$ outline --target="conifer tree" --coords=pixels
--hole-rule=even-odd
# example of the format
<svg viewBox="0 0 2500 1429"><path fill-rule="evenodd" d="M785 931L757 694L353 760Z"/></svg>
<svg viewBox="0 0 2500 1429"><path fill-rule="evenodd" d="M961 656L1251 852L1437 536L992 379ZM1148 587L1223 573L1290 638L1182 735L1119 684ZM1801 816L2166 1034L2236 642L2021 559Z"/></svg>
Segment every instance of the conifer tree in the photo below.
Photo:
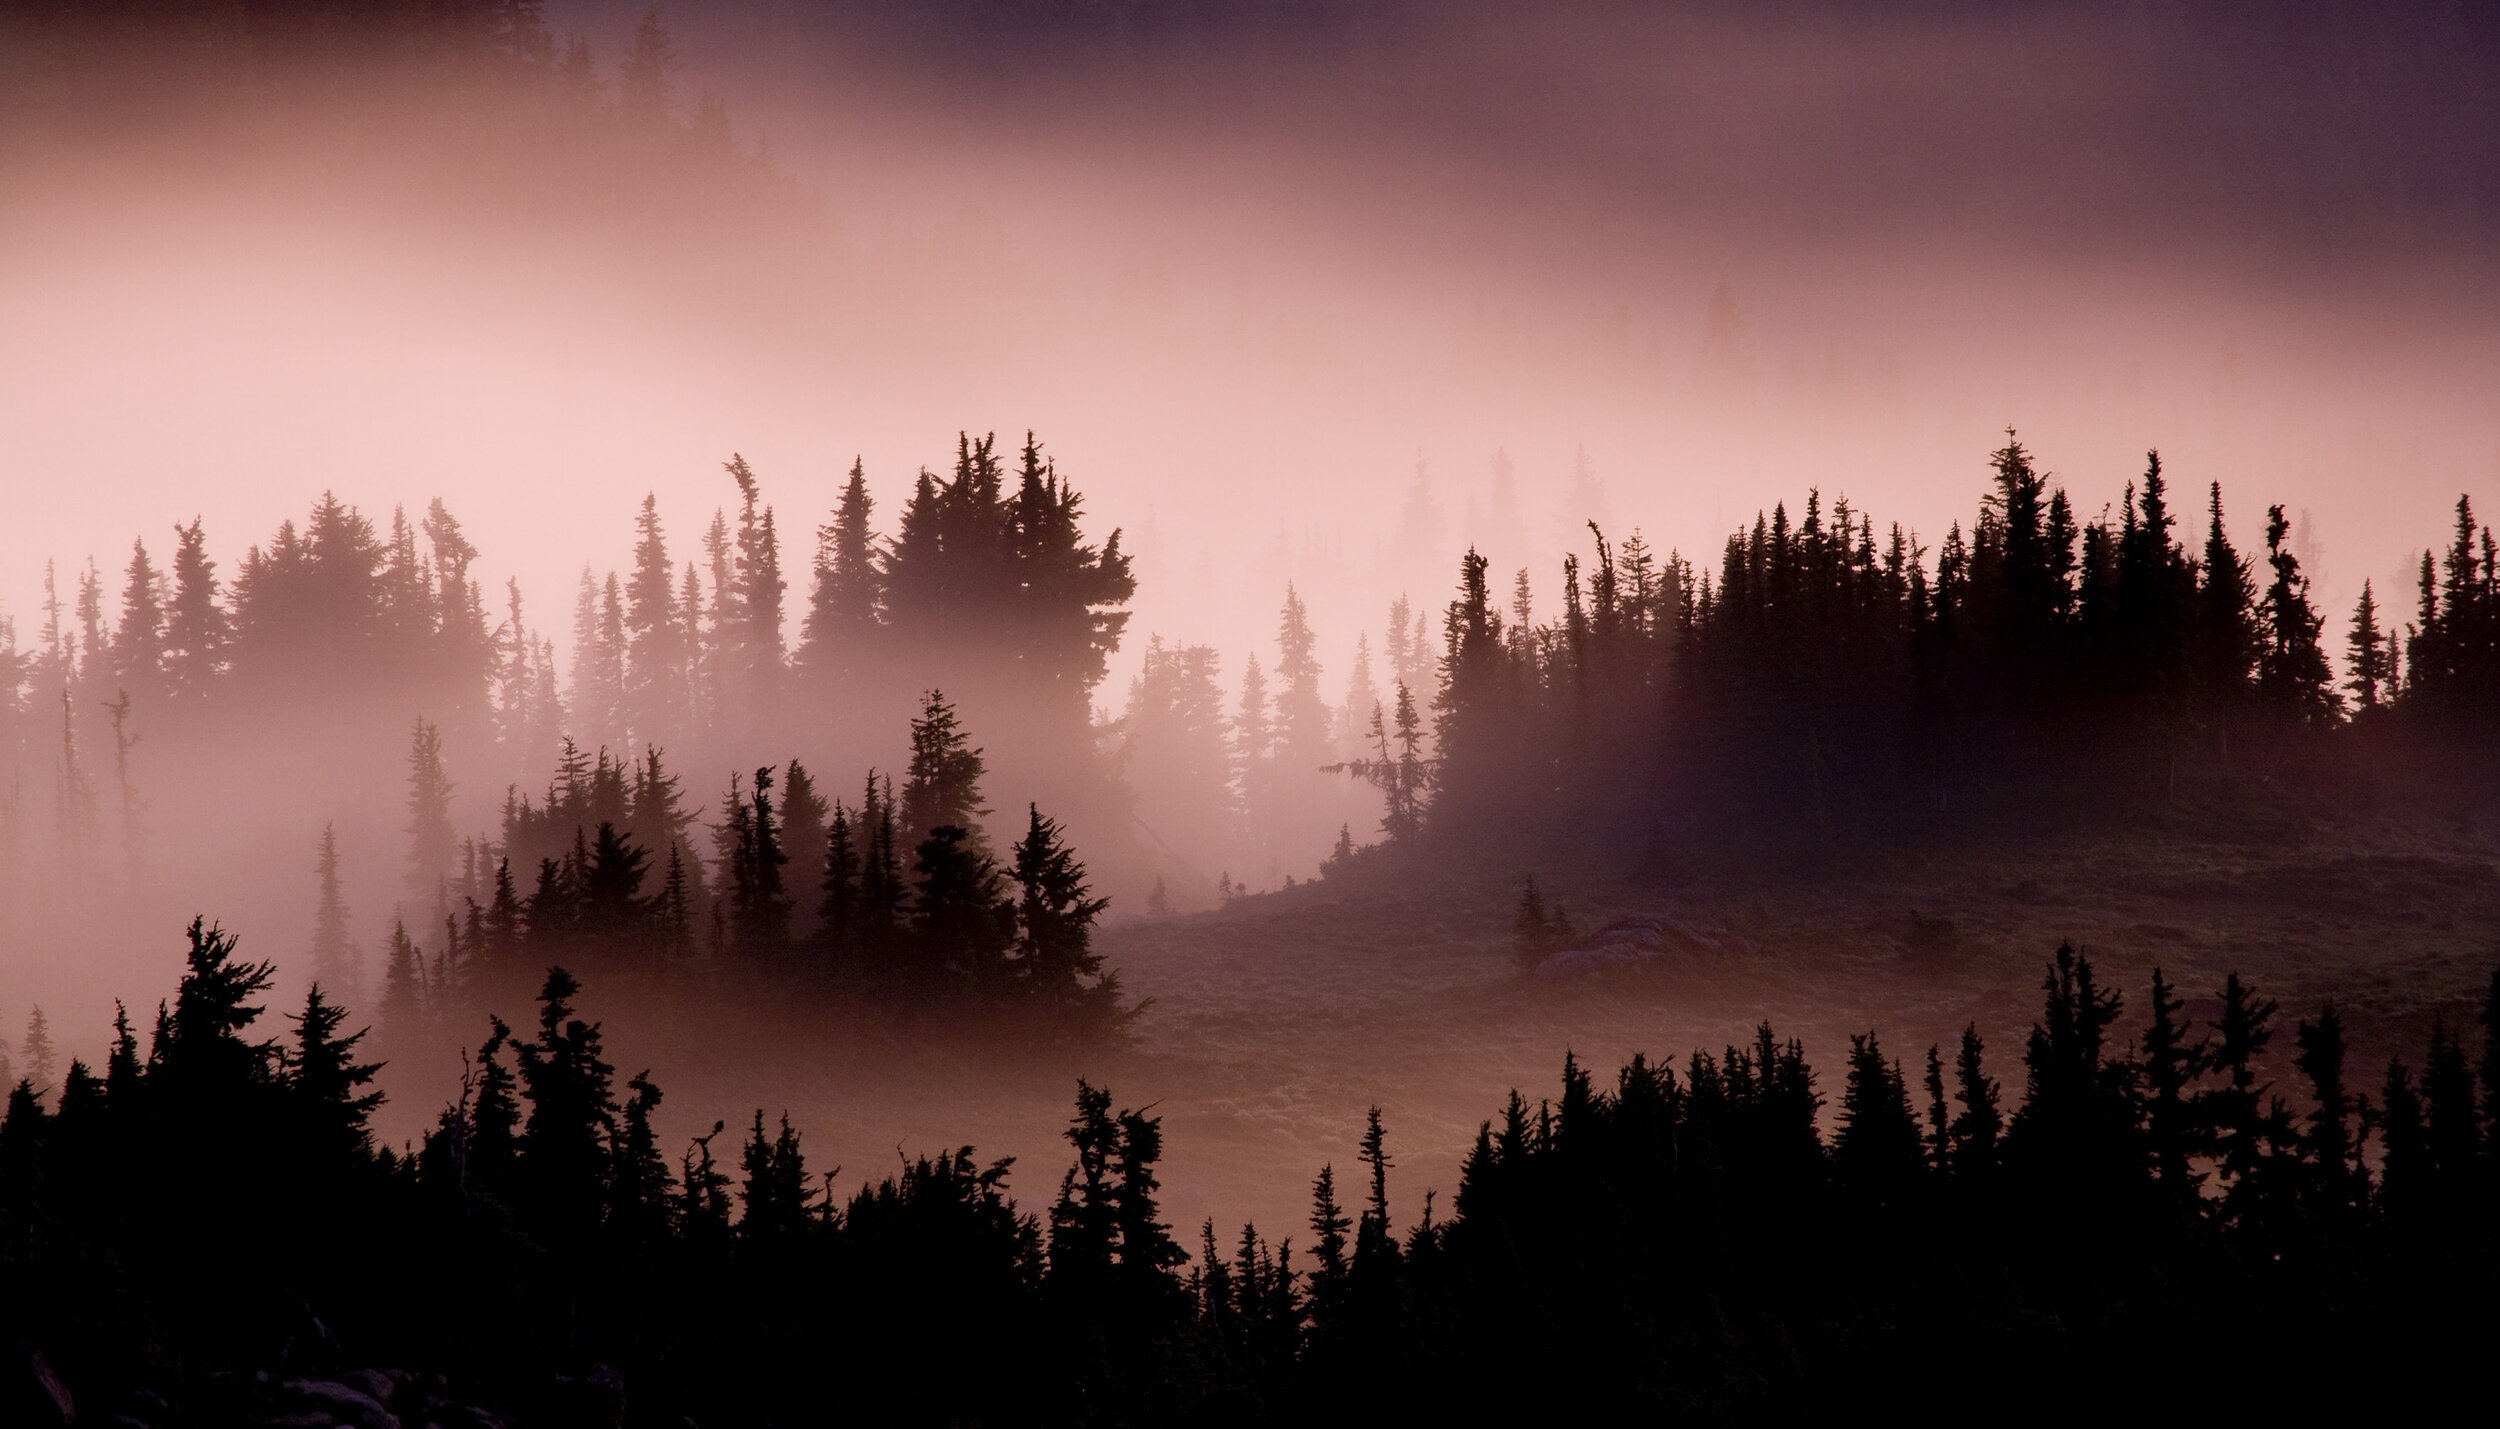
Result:
<svg viewBox="0 0 2500 1429"><path fill-rule="evenodd" d="M1029 805L1028 831L1015 847L1013 875L1019 887L1017 968L1031 996L1060 1016L1098 1022L1114 1010L1117 998L1116 979L1101 973L1101 957L1091 949L1091 929L1109 901L1090 895L1083 866L1062 839L1060 826Z"/></svg>
<svg viewBox="0 0 2500 1429"><path fill-rule="evenodd" d="M646 494L636 524L638 534L633 569L624 589L624 694L634 728L645 733L645 742L684 730L688 712L685 703L687 654L682 612L672 582L672 566L654 495Z"/></svg>
<svg viewBox="0 0 2500 1429"><path fill-rule="evenodd" d="M2380 629L2371 583L2367 579L2357 602L2346 641L2346 690L2351 693L2356 719L2374 717L2397 694L2397 654L2394 644Z"/></svg>
<svg viewBox="0 0 2500 1429"><path fill-rule="evenodd" d="M778 1134L768 1139L760 1107L756 1112L750 1136L742 1152L743 1181L740 1188L742 1214L737 1233L752 1241L788 1241L806 1230L810 1194L797 1133L792 1129L786 1111L780 1118Z"/></svg>
<svg viewBox="0 0 2500 1429"><path fill-rule="evenodd" d="M543 1231L561 1241L578 1240L596 1226L604 1206L606 1173L617 1111L612 1092L613 1067L604 1061L600 1026L575 1017L571 1001L580 988L567 971L551 967L541 991L538 1037L516 1045L520 1081L530 1105L519 1145L525 1200Z"/></svg>
<svg viewBox="0 0 2500 1429"><path fill-rule="evenodd" d="M897 816L898 833L915 844L948 825L964 831L966 844L977 853L987 849L981 820L991 811L982 803L981 782L986 772L982 749L970 748L954 709L939 690L927 693L921 714L911 722L911 758Z"/></svg>
<svg viewBox="0 0 2500 1429"><path fill-rule="evenodd" d="M2249 676L2257 661L2259 646L2253 611L2255 592L2249 570L2224 533L2219 482L2211 486L2208 530L2196 596L2195 643L2198 697L2207 721L2219 734L2218 748L2225 761L2230 757L2229 732L2233 714L2244 696Z"/></svg>
<svg viewBox="0 0 2500 1429"><path fill-rule="evenodd" d="M796 663L821 686L847 686L870 676L880 625L881 580L870 524L874 504L865 484L864 463L856 457L830 523L819 527L810 601Z"/></svg>
<svg viewBox="0 0 2500 1429"><path fill-rule="evenodd" d="M395 918L386 962L381 1010L384 1035L394 1052L418 1045L427 1011L420 955L403 922Z"/></svg>
<svg viewBox="0 0 2500 1429"><path fill-rule="evenodd" d="M172 565L173 595L165 610L165 667L170 691L177 699L194 706L207 697L223 666L228 627L227 614L221 601L213 562L206 554L202 524L197 518L187 527L175 527L178 543Z"/></svg>
<svg viewBox="0 0 2500 1429"><path fill-rule="evenodd" d="M1999 1107L1999 1085L1984 1072L1984 1045L1973 1023L1961 1035L1955 1066L1956 1082L1955 1100L1959 1108L1950 1127L1953 1170L1957 1177L1977 1177L1995 1167L2003 1122Z"/></svg>
<svg viewBox="0 0 2500 1429"><path fill-rule="evenodd" d="M336 1168L350 1164L369 1150L368 1118L384 1099L380 1091L364 1091L380 1069L379 1064L359 1064L355 1059L356 1047L367 1035L365 1030L339 1035L347 1015L346 1010L327 1002L317 981L309 988L303 1012L295 1016L296 1034L287 1061L287 1084L310 1149L322 1163Z"/></svg>
<svg viewBox="0 0 2500 1429"><path fill-rule="evenodd" d="M2345 1066L2346 1047L2340 1018L2331 1001L2322 1008L2316 1020L2299 1022L2295 1031L2295 1067L2310 1084L2315 1104L2302 1148L2310 1164L2314 1191L2321 1209L2333 1216L2359 1207L2366 1202L2368 1174L2350 1121L2357 1108L2346 1087Z"/></svg>
<svg viewBox="0 0 2500 1429"><path fill-rule="evenodd" d="M2278 720L2295 725L2315 725L2331 719L2337 711L2330 668L2318 642L2323 622L2310 605L2308 583L2286 541L2290 527L2280 504L2269 508L2266 536L2272 579L2259 607L2262 634L2257 664L2259 696Z"/></svg>
<svg viewBox="0 0 2500 1429"><path fill-rule="evenodd" d="M2205 1070L2207 1050L2203 1043L2188 1043L2186 1031L2175 1018L2182 1006L2158 966L2152 972L2150 1000L2151 1022L2141 1039L2141 1064L2146 1104L2146 1129L2155 1173L2164 1188L2181 1201L2193 1200L2202 1177L2190 1169L2190 1157L2200 1146L2193 1134L2187 1086Z"/></svg>
<svg viewBox="0 0 2500 1429"><path fill-rule="evenodd" d="M152 709L165 693L165 629L163 579L153 566L142 541L134 540L132 558L126 569L119 621L112 639L112 672L122 691L135 692L141 705Z"/></svg>
<svg viewBox="0 0 2500 1429"><path fill-rule="evenodd" d="M1851 1036L1851 1054L1833 1149L1833 1162L1844 1184L1873 1206L1897 1205L1913 1191L1923 1160L1920 1139L1900 1064L1885 1061L1874 1033Z"/></svg>
<svg viewBox="0 0 2500 1429"><path fill-rule="evenodd" d="M608 1199L605 1221L626 1246L648 1250L659 1247L674 1229L671 1193L673 1180L667 1160L660 1150L651 1120L663 1097L646 1069L627 1081L629 1095L623 1106L621 1128L613 1143L612 1163L607 1180Z"/></svg>
<svg viewBox="0 0 2500 1429"><path fill-rule="evenodd" d="M47 1092L52 1089L52 1080L57 1063L57 1053L49 1029L47 1016L39 1005L31 1010L20 1049L21 1074L39 1089Z"/></svg>
<svg viewBox="0 0 2500 1429"><path fill-rule="evenodd" d="M2204 1125L2211 1128L2216 1138L2218 1166L2225 1180L2226 1196L2243 1202L2261 1190L2257 1181L2270 1150L2268 1125L2261 1102L2265 1088L2258 1083L2256 1064L2272 1038L2271 1020L2277 1009L2273 1001L2259 999L2235 972L2227 976L2220 997L2222 1008L2214 1029L2218 1036L2212 1052L2212 1069L2224 1077L2223 1085L2200 1090L2195 1099Z"/></svg>
<svg viewBox="0 0 2500 1429"><path fill-rule="evenodd" d="M800 761L792 759L786 767L780 811L779 845L788 860L784 886L793 891L794 935L803 940L813 934L817 924L817 900L812 895L824 886L826 870L828 806Z"/></svg>
<svg viewBox="0 0 2500 1429"><path fill-rule="evenodd" d="M359 983L358 953L348 929L348 910L343 898L334 825L325 823L316 863L318 886L310 960L313 978L335 987L354 987Z"/></svg>
<svg viewBox="0 0 2500 1429"><path fill-rule="evenodd" d="M420 715L413 728L408 780L409 786L410 892L418 897L431 897L439 905L447 905L445 889L453 867L456 840L450 813L450 798L455 786L446 773L439 729Z"/></svg>

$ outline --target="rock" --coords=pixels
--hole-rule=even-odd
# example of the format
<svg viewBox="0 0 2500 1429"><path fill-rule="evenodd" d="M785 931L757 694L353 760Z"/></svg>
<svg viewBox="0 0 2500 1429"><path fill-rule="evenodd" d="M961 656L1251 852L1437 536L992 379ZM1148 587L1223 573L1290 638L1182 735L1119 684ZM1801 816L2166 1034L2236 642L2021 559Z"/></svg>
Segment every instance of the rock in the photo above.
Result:
<svg viewBox="0 0 2500 1429"><path fill-rule="evenodd" d="M405 1380L405 1376L394 1377L390 1372L371 1369L358 1369L335 1374L331 1378L336 1382L358 1390L385 1406L391 1405Z"/></svg>
<svg viewBox="0 0 2500 1429"><path fill-rule="evenodd" d="M363 1390L338 1380L295 1380L287 1383L284 1390L340 1423L358 1429L400 1429L400 1421L383 1403Z"/></svg>
<svg viewBox="0 0 2500 1429"><path fill-rule="evenodd" d="M72 1393L49 1365L39 1349L29 1342L20 1341L9 1354L4 1385L0 1385L0 1421L13 1425L40 1426L72 1424L77 1417Z"/></svg>

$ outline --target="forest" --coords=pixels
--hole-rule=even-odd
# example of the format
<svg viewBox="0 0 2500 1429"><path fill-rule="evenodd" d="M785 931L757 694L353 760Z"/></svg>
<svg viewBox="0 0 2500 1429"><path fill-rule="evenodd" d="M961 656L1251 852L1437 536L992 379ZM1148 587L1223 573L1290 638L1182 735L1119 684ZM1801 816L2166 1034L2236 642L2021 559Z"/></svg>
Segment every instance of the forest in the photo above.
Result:
<svg viewBox="0 0 2500 1429"><path fill-rule="evenodd" d="M122 1013L101 1075L74 1059L51 1086L19 1079L0 1125L0 1234L14 1423L126 1409L137 1423L336 1423L813 1423L830 1411L882 1423L1287 1423L1633 1410L1717 1423L1967 1402L2082 1422L2155 1401L2182 1413L2323 1411L2468 1390L2488 1332L2500 1115L2500 972L2493 977L2480 1035L2437 1026L2414 1065L2353 1066L2334 1004L2292 1019L2233 974L2203 1026L2157 970L2136 1008L2070 946L2047 962L2036 1022L2011 1061L1967 1029L1956 1045L1888 1055L1874 1031L1853 1038L1835 1090L1773 1026L1678 1064L1635 1058L1608 1081L1566 1056L1558 1086L1532 1103L1515 1090L1449 1177L1449 1203L1401 1227L1388 1210L1394 1145L1376 1107L1347 1167L1317 1169L1304 1226L1174 1229L1159 1207L1162 1118L1078 1080L1056 1192L1019 1202L1010 1159L985 1161L969 1146L909 1154L846 1190L841 1167L810 1166L800 1129L764 1109L674 1147L653 1131L663 1092L644 1071L624 1078L571 973L550 968L522 1025L478 1018L457 1096L418 1145L378 1146L367 1125L381 1098L350 1013L311 988L299 1011L265 1022L274 969L195 921L182 980L142 1038ZM2256 1372L2290 1344L2326 1344L2296 1375ZM2275 1041L2287 1044L2296 1087L2264 1073Z"/></svg>
<svg viewBox="0 0 2500 1429"><path fill-rule="evenodd" d="M2281 27L2149 5L2103 36L2061 1L1879 21L1824 4L1447 8L1410 2L721 5L720 13L532 0L0 0L0 309L9 423L0 654L0 1214L0 1426L1257 1425L1651 1419L2393 1417L2476 1400L2499 1311L2500 546L2469 491L2489 470L2478 304L2458 295L2489 265L2492 32L2457 9L2377 27L2307 4ZM2016 263L1968 194L2074 228ZM2324 576L2310 500L2349 548L2358 591ZM2039 187L1970 179L2019 160Z"/></svg>

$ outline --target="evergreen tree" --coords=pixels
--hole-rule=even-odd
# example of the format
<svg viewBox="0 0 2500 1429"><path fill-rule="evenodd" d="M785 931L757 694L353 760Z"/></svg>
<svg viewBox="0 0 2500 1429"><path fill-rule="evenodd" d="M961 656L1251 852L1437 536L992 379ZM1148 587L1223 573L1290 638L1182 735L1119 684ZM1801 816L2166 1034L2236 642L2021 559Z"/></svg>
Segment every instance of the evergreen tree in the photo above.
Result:
<svg viewBox="0 0 2500 1429"><path fill-rule="evenodd" d="M2229 727L2259 656L2259 638L2253 614L2255 594L2250 572L2224 533L2219 482L2210 489L2209 528L2199 575L2195 622L2196 673L2200 701L2207 720L2218 732L2221 757L2229 759Z"/></svg>
<svg viewBox="0 0 2500 1429"><path fill-rule="evenodd" d="M2371 584L2367 579L2357 602L2347 638L2345 689L2351 694L2356 718L2371 717L2381 710L2397 694L2398 680L2396 647L2380 629Z"/></svg>
<svg viewBox="0 0 2500 1429"><path fill-rule="evenodd" d="M2268 561L2274 575L2259 607L2262 633L2258 659L2258 694L2277 720L2296 725L2312 725L2332 719L2337 712L2330 668L2318 641L2323 622L2310 605L2307 578L2300 573L2299 562L2287 546L2289 524L2280 505L2269 507L2267 530Z"/></svg>
<svg viewBox="0 0 2500 1429"><path fill-rule="evenodd" d="M658 5L646 9L618 69L619 102L625 118L633 124L656 129L669 123L674 102L670 75L679 65L671 37L661 19Z"/></svg>
<svg viewBox="0 0 2500 1429"><path fill-rule="evenodd" d="M880 625L881 579L870 523L874 503L867 490L863 462L856 458L830 523L819 527L810 601L797 658L798 666L824 687L847 688L871 676Z"/></svg>
<svg viewBox="0 0 2500 1429"><path fill-rule="evenodd" d="M197 518L187 527L175 527L178 543L172 566L173 595L165 610L165 664L170 691L178 700L195 705L206 698L223 667L228 628L227 613L220 599L215 564L206 554L202 524Z"/></svg>
<svg viewBox="0 0 2500 1429"><path fill-rule="evenodd" d="M575 1017L570 1000L580 992L576 981L561 968L551 968L541 991L538 1037L516 1045L520 1082L530 1105L519 1146L524 1201L542 1232L560 1242L577 1242L597 1226L604 1208L607 1166L615 1130L616 1107L612 1092L613 1067L604 1061L600 1026Z"/></svg>
<svg viewBox="0 0 2500 1429"><path fill-rule="evenodd" d="M1920 1138L1900 1064L1884 1060L1874 1033L1851 1036L1851 1054L1832 1157L1841 1181L1865 1202L1875 1206L1897 1205L1914 1192L1923 1162Z"/></svg>
<svg viewBox="0 0 2500 1429"><path fill-rule="evenodd" d="M671 1194L673 1179L667 1160L660 1151L651 1120L663 1097L646 1069L627 1081L629 1096L623 1105L621 1128L613 1143L613 1160L608 1176L607 1225L626 1246L648 1249L659 1247L674 1230Z"/></svg>
<svg viewBox="0 0 2500 1429"><path fill-rule="evenodd" d="M453 867L456 840L450 813L450 798L455 786L446 774L439 728L420 716L414 724L409 762L409 810L410 868L408 880L411 893L420 897L431 895L439 905L447 905L445 889Z"/></svg>
<svg viewBox="0 0 2500 1429"><path fill-rule="evenodd" d="M57 1063L57 1053L49 1030L47 1016L39 1005L31 1010L20 1049L23 1076L40 1090L48 1092L52 1089L52 1079Z"/></svg>
<svg viewBox="0 0 2500 1429"><path fill-rule="evenodd" d="M780 811L779 845L788 860L784 886L801 894L811 894L825 886L828 803L817 793L812 779L799 761L793 758L787 765ZM795 919L794 934L802 939L814 935L817 911L814 897L794 897L792 903Z"/></svg>
<svg viewBox="0 0 2500 1429"><path fill-rule="evenodd" d="M916 843L948 825L961 830L969 847L977 853L987 849L981 821L991 811L983 804L980 784L986 772L982 749L970 748L955 711L940 691L930 690L926 696L921 714L911 722L911 758L897 816L899 833Z"/></svg>
<svg viewBox="0 0 2500 1429"><path fill-rule="evenodd" d="M414 1049L421 1037L426 1016L425 993L420 955L403 922L395 919L385 969L382 1002L383 1034L393 1050Z"/></svg>
<svg viewBox="0 0 2500 1429"><path fill-rule="evenodd" d="M787 1241L806 1231L810 1195L798 1136L783 1113L777 1136L767 1137L762 1112L759 1107L741 1161L744 1177L740 1190L742 1212L738 1233L751 1241Z"/></svg>
<svg viewBox="0 0 2500 1429"><path fill-rule="evenodd" d="M2368 1174L2350 1120L2358 1109L2346 1089L2344 1060L2347 1051L2340 1020L2331 1002L2325 1005L2315 1021L2303 1021L2296 1026L2294 1066L2310 1084L2316 1106L2301 1148L2310 1164L2314 1193L2321 1209L2332 1217L2358 1208L2366 1202Z"/></svg>
<svg viewBox="0 0 2500 1429"><path fill-rule="evenodd" d="M1957 1111L1950 1128L1953 1170L1957 1177L1980 1177L1995 1166L2003 1123L1999 1107L1999 1085L1984 1073L1984 1045L1973 1024L1967 1025L1960 1039L1955 1065Z"/></svg>
<svg viewBox="0 0 2500 1429"><path fill-rule="evenodd" d="M314 980L335 986L353 987L359 984L359 953L348 930L348 911L343 898L334 825L325 823L316 863L318 886L310 960Z"/></svg>
<svg viewBox="0 0 2500 1429"><path fill-rule="evenodd" d="M1019 887L1017 968L1030 995L1062 1017L1100 1024L1117 1010L1117 979L1101 971L1101 956L1091 949L1091 929L1109 901L1090 896L1083 866L1063 841L1059 825L1029 806L1028 831L1015 847L1013 875Z"/></svg>
<svg viewBox="0 0 2500 1429"><path fill-rule="evenodd" d="M152 709L164 695L167 671L163 579L153 567L143 542L134 540L132 558L126 569L119 621L111 641L113 675L122 691L135 692L141 705Z"/></svg>
<svg viewBox="0 0 2500 1429"><path fill-rule="evenodd" d="M634 729L645 732L646 740L684 729L689 712L685 705L687 651L682 612L672 585L672 566L654 495L646 494L638 518L633 570L625 585L624 627L624 697Z"/></svg>
<svg viewBox="0 0 2500 1429"><path fill-rule="evenodd" d="M362 1090L372 1083L381 1065L355 1062L355 1049L367 1034L365 1030L339 1035L347 1011L326 1001L317 982L309 988L303 1012L295 1017L296 1033L288 1058L287 1082L308 1147L325 1165L350 1165L370 1150L368 1118L383 1101L382 1092Z"/></svg>

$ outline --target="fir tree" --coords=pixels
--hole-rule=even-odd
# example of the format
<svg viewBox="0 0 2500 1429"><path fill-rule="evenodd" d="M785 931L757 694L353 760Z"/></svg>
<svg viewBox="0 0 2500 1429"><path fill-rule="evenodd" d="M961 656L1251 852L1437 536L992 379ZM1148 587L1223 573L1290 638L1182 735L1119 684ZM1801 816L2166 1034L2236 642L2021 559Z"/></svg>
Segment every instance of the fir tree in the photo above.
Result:
<svg viewBox="0 0 2500 1429"><path fill-rule="evenodd" d="M986 772L982 749L970 748L955 711L940 691L928 691L921 714L911 722L911 757L896 823L902 837L917 843L941 827L952 826L962 831L970 848L979 853L987 848L981 821L990 811L982 802L981 782Z"/></svg>
<svg viewBox="0 0 2500 1429"><path fill-rule="evenodd" d="M325 823L316 863L318 886L310 960L314 980L351 988L359 983L358 953L348 929L348 910L343 898L334 825Z"/></svg>
<svg viewBox="0 0 2500 1429"><path fill-rule="evenodd" d="M2395 646L2380 629L2371 583L2366 579L2355 608L2347 641L2345 689L2351 693L2356 718L2373 717L2397 694L2397 656Z"/></svg>
<svg viewBox="0 0 2500 1429"><path fill-rule="evenodd" d="M410 864L408 881L411 893L419 897L431 896L438 906L446 906L446 883L451 873L457 845L450 812L450 798L455 786L446 774L439 729L420 715L414 724L408 765Z"/></svg>

